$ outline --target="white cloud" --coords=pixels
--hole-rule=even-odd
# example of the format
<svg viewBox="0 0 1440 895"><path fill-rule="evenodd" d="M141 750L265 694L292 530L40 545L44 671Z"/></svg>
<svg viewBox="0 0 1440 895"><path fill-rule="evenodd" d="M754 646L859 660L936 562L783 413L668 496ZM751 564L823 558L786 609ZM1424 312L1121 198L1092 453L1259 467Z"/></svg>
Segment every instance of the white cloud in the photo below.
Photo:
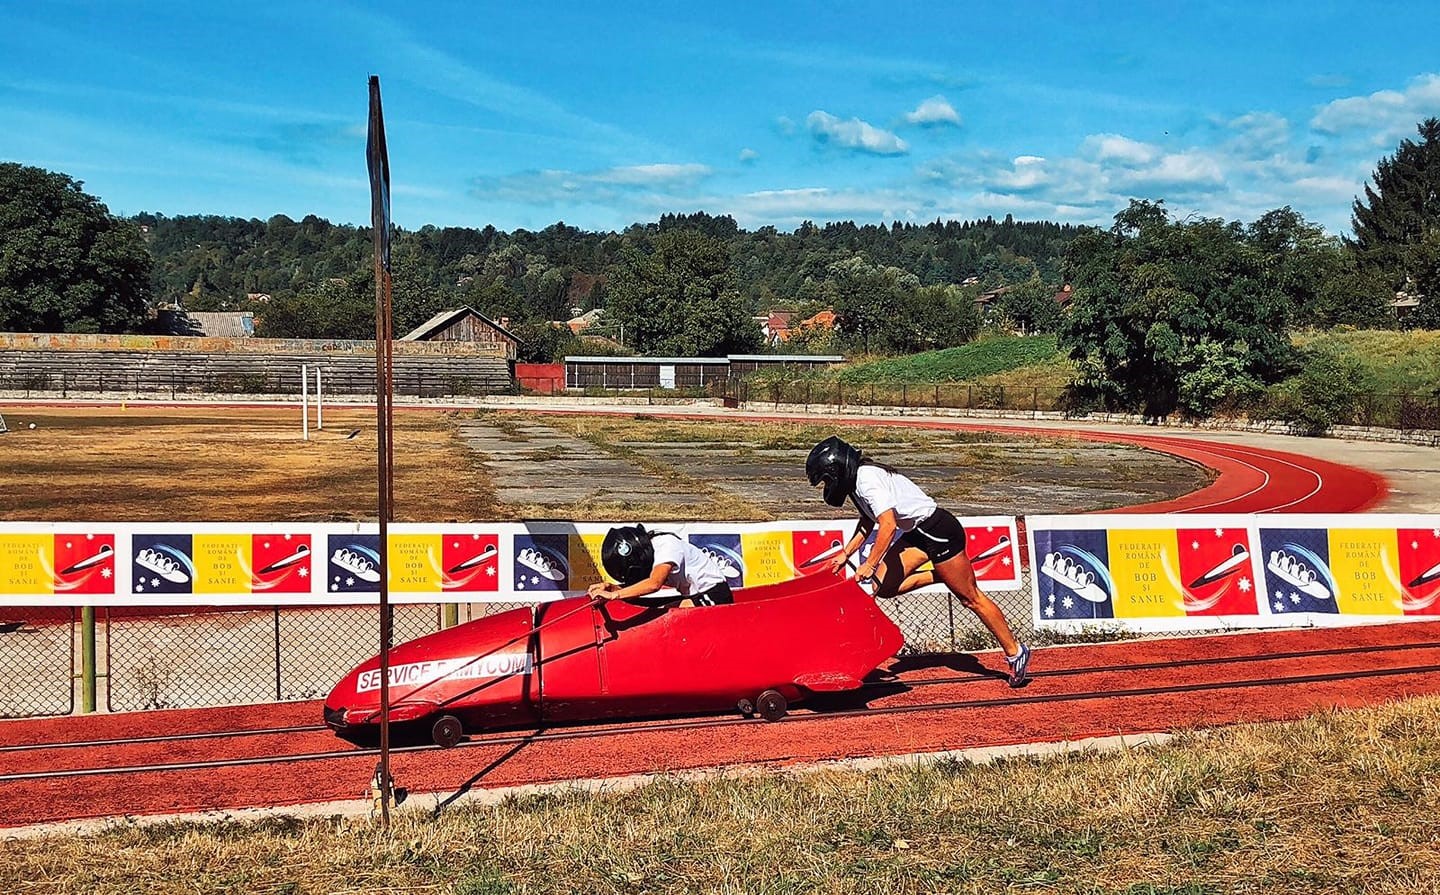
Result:
<svg viewBox="0 0 1440 895"><path fill-rule="evenodd" d="M893 155L904 154L909 151L909 145L895 134L876 127L858 118L841 119L822 110L815 110L806 119L806 125L815 139L849 149L879 155Z"/></svg>
<svg viewBox="0 0 1440 895"><path fill-rule="evenodd" d="M1273 155L1286 147L1290 141L1290 122L1282 116L1264 112L1251 112L1229 121L1227 126L1237 134L1231 143L1238 153L1250 158L1260 158Z"/></svg>
<svg viewBox="0 0 1440 895"><path fill-rule="evenodd" d="M587 176L595 182L602 183L626 185L650 185L667 182L682 181L692 181L709 174L710 170L705 164L655 164L615 167L594 172Z"/></svg>
<svg viewBox="0 0 1440 895"><path fill-rule="evenodd" d="M1128 169L1115 178L1116 183L1130 187L1174 187L1223 184L1224 176L1220 163L1208 153L1198 150L1189 150L1184 152L1164 154L1152 165Z"/></svg>
<svg viewBox="0 0 1440 895"><path fill-rule="evenodd" d="M908 123L923 126L952 125L959 126L961 122L960 116L943 95L936 95L921 102L915 110L906 114L905 119Z"/></svg>
<svg viewBox="0 0 1440 895"><path fill-rule="evenodd" d="M1155 145L1141 142L1116 134L1096 134L1086 137L1082 144L1082 153L1100 162L1117 162L1121 164L1138 166L1150 164L1162 155L1161 149Z"/></svg>
<svg viewBox="0 0 1440 895"><path fill-rule="evenodd" d="M1002 188L1019 192L1033 190L1052 183L1051 175L1046 168L1046 161L1043 157L1033 156L1020 156L1013 159L1011 170L995 172L992 183Z"/></svg>
<svg viewBox="0 0 1440 895"><path fill-rule="evenodd" d="M743 163L752 161L758 157L759 153L751 148L747 147L740 150L738 157L739 161Z"/></svg>
<svg viewBox="0 0 1440 895"><path fill-rule="evenodd" d="M1377 141L1388 142L1400 135L1413 132L1414 125L1425 117L1440 114L1440 74L1426 74L1415 77L1403 90L1380 90L1368 95L1342 98L1323 105L1311 120L1310 126L1320 133L1334 136L1357 130L1373 131Z"/></svg>
<svg viewBox="0 0 1440 895"><path fill-rule="evenodd" d="M623 195L648 194L659 197L690 188L711 173L711 168L700 164L648 164L616 167L592 171L582 172L555 169L522 172L496 177L476 178L473 182L471 194L481 198L534 203L611 201Z"/></svg>

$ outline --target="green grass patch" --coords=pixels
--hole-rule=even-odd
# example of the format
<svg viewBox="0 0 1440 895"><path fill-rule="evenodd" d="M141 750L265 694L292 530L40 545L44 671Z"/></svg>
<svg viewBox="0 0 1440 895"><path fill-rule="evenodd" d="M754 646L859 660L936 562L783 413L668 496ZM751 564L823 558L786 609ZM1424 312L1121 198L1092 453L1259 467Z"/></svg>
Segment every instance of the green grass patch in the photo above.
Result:
<svg viewBox="0 0 1440 895"><path fill-rule="evenodd" d="M905 356L857 363L845 367L837 374L840 380L847 383L866 382L910 382L923 383L973 381L982 377L1055 361L1058 355L1055 336L1006 336L984 338L958 347Z"/></svg>
<svg viewBox="0 0 1440 895"><path fill-rule="evenodd" d="M1360 367L1363 386L1367 391L1384 394L1433 395L1440 389L1440 331L1337 330L1329 332L1309 331L1295 334L1293 340L1297 347L1305 351L1325 352L1354 360Z"/></svg>

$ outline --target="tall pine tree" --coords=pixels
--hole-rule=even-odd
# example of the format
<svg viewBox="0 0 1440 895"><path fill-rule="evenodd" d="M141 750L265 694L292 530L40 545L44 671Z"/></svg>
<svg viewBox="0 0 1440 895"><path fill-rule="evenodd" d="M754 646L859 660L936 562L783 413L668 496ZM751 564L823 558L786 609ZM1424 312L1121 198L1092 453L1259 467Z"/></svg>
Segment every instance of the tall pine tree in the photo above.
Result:
<svg viewBox="0 0 1440 895"><path fill-rule="evenodd" d="M1365 197L1354 202L1352 220L1357 257L1364 269L1392 288L1421 293L1424 297L1410 323L1428 327L1440 327L1440 257L1436 247L1440 240L1440 118L1429 118L1418 125L1419 141L1402 140L1394 154L1381 159L1372 178L1374 186L1366 185Z"/></svg>

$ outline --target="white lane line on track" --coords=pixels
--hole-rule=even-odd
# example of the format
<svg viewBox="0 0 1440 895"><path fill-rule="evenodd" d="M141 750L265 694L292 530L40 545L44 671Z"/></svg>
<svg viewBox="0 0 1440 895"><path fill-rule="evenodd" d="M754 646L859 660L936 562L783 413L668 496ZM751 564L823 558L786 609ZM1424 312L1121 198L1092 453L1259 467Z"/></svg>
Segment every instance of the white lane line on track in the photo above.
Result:
<svg viewBox="0 0 1440 895"><path fill-rule="evenodd" d="M1188 449L1194 452L1224 459L1248 468L1260 474L1262 478L1260 484L1241 494L1223 500L1181 509L1175 512L1190 514L1212 511L1216 508L1245 499L1265 491L1270 484L1271 476L1268 470L1256 465L1232 456L1219 448L1228 447L1208 442L1198 441L1170 442L1165 441L1164 445L1178 446L1182 444ZM1162 442L1158 439L1142 442L1125 439L1120 442L1142 447L1150 446L1154 449L1163 451Z"/></svg>
<svg viewBox="0 0 1440 895"><path fill-rule="evenodd" d="M1315 486L1303 496L1290 500L1285 503L1255 511L1253 512L1277 512L1300 503L1312 497L1323 489L1324 480L1320 473L1313 469L1301 465L1266 452L1259 452L1239 446L1223 445L1225 450L1285 465L1303 472L1315 478ZM1218 456L1226 457L1251 468L1261 471L1265 477L1265 485L1269 485L1270 473L1251 464L1222 452L1211 452ZM1218 506L1241 499L1236 497L1210 506ZM1263 490L1263 486L1255 490ZM1186 510L1187 513L1195 510Z"/></svg>

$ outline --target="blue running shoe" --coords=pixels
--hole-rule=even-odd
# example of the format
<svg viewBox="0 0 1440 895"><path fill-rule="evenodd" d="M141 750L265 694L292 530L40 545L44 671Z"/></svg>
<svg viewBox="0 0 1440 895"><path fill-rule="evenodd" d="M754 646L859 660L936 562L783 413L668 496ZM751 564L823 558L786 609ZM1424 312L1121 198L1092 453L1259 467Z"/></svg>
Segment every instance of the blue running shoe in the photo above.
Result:
<svg viewBox="0 0 1440 895"><path fill-rule="evenodd" d="M1020 644L1018 653L1014 656L1007 656L1006 660L1010 672L1008 681L1010 688L1021 688L1028 680L1028 666L1032 651L1025 644Z"/></svg>

